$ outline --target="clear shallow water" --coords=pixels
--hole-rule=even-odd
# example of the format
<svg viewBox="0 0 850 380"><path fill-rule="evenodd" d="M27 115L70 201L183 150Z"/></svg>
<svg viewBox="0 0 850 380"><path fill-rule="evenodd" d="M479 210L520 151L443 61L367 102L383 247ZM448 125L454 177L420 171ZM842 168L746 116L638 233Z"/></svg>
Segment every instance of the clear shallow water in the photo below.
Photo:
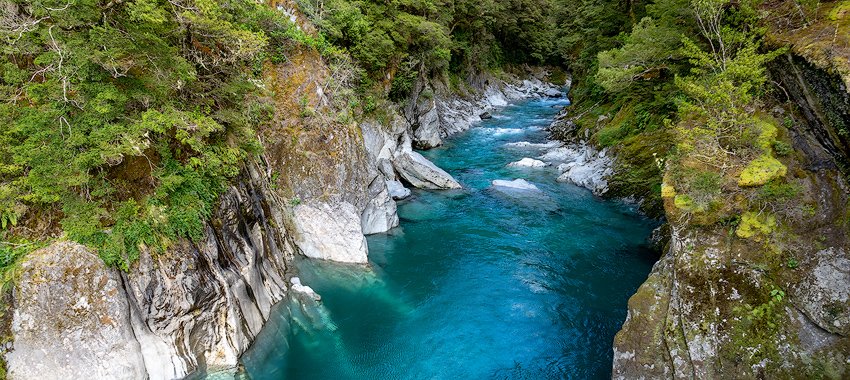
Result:
<svg viewBox="0 0 850 380"><path fill-rule="evenodd" d="M399 202L401 227L388 234L368 238L371 264L369 268L304 260L298 263L301 280L322 295L322 303L283 302L252 348L242 359L251 379L511 379L610 378L611 344L626 315L626 302L650 271L654 256L643 246L655 223L636 214L633 206L596 198L588 190L556 182L556 169L507 168L505 164L526 157L536 157L541 150L504 147L505 143L520 141L545 142L544 128L565 102L536 100L508 106L477 127L448 141L443 147L422 153L463 183L464 190L437 192L415 190L411 199ZM541 192L500 192L491 188L491 180L522 178L536 185Z"/></svg>

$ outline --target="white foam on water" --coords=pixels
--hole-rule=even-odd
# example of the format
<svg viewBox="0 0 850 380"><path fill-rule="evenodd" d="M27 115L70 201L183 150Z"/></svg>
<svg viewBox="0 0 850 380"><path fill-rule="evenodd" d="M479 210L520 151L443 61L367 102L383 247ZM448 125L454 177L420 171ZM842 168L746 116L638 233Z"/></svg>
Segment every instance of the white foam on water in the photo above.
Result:
<svg viewBox="0 0 850 380"><path fill-rule="evenodd" d="M488 131L493 131L490 133L494 136L500 136L509 135L520 134L524 132L524 130L520 128L487 128Z"/></svg>

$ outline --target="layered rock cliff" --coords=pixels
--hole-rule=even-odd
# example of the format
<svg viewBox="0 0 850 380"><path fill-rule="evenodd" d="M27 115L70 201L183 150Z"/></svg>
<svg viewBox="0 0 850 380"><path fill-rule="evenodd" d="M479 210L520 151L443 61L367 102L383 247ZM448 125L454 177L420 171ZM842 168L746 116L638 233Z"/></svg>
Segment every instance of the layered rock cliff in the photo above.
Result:
<svg viewBox="0 0 850 380"><path fill-rule="evenodd" d="M126 273L107 267L93 252L76 243L61 241L33 253L22 264L21 274L13 290L13 317L7 333L13 338L11 348L5 355L9 377L18 379L131 378L171 379L209 370L235 367L240 354L246 350L267 320L272 306L284 298L288 288L288 263L296 252L291 236L283 226L287 223L285 214L266 185L257 166L250 165L222 197L214 215L207 223L204 240L198 241L177 241L168 253L154 256L147 252Z"/></svg>

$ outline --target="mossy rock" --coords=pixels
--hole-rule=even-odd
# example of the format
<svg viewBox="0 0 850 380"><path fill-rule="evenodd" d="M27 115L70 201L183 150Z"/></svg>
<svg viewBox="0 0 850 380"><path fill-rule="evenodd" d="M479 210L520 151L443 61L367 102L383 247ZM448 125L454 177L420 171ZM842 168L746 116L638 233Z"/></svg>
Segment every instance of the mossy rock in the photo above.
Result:
<svg viewBox="0 0 850 380"><path fill-rule="evenodd" d="M675 187L666 183L662 183L661 188L661 196L664 198L671 198L676 196L676 192Z"/></svg>
<svg viewBox="0 0 850 380"><path fill-rule="evenodd" d="M741 174L738 182L738 186L745 187L761 186L772 180L786 176L787 168L778 160L766 153L750 162Z"/></svg>
<svg viewBox="0 0 850 380"><path fill-rule="evenodd" d="M773 145L776 141L778 134L778 128L770 120L759 119L758 125L760 129L760 133L757 141L760 148L762 148L765 153L771 152Z"/></svg>
<svg viewBox="0 0 850 380"><path fill-rule="evenodd" d="M680 194L674 196L674 205L679 209L687 212L691 212L698 213L704 212L708 209L706 207L697 203L691 196L684 194Z"/></svg>
<svg viewBox="0 0 850 380"><path fill-rule="evenodd" d="M773 215L767 214L761 214L753 212L747 212L742 215L740 224L736 230L736 234L738 237L747 239L757 237L761 235L768 235L774 231L777 225L776 219Z"/></svg>

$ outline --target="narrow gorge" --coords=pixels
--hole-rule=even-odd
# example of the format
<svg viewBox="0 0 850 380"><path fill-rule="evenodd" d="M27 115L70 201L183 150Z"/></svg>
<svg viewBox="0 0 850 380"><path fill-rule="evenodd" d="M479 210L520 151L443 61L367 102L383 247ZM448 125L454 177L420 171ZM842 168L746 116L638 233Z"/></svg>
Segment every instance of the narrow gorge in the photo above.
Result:
<svg viewBox="0 0 850 380"><path fill-rule="evenodd" d="M385 2L376 0L0 0L0 21L4 50L0 63L0 251L0 379L410 379L689 378L700 379L847 378L850 374L850 160L850 1L609 0L450 0Z"/></svg>

